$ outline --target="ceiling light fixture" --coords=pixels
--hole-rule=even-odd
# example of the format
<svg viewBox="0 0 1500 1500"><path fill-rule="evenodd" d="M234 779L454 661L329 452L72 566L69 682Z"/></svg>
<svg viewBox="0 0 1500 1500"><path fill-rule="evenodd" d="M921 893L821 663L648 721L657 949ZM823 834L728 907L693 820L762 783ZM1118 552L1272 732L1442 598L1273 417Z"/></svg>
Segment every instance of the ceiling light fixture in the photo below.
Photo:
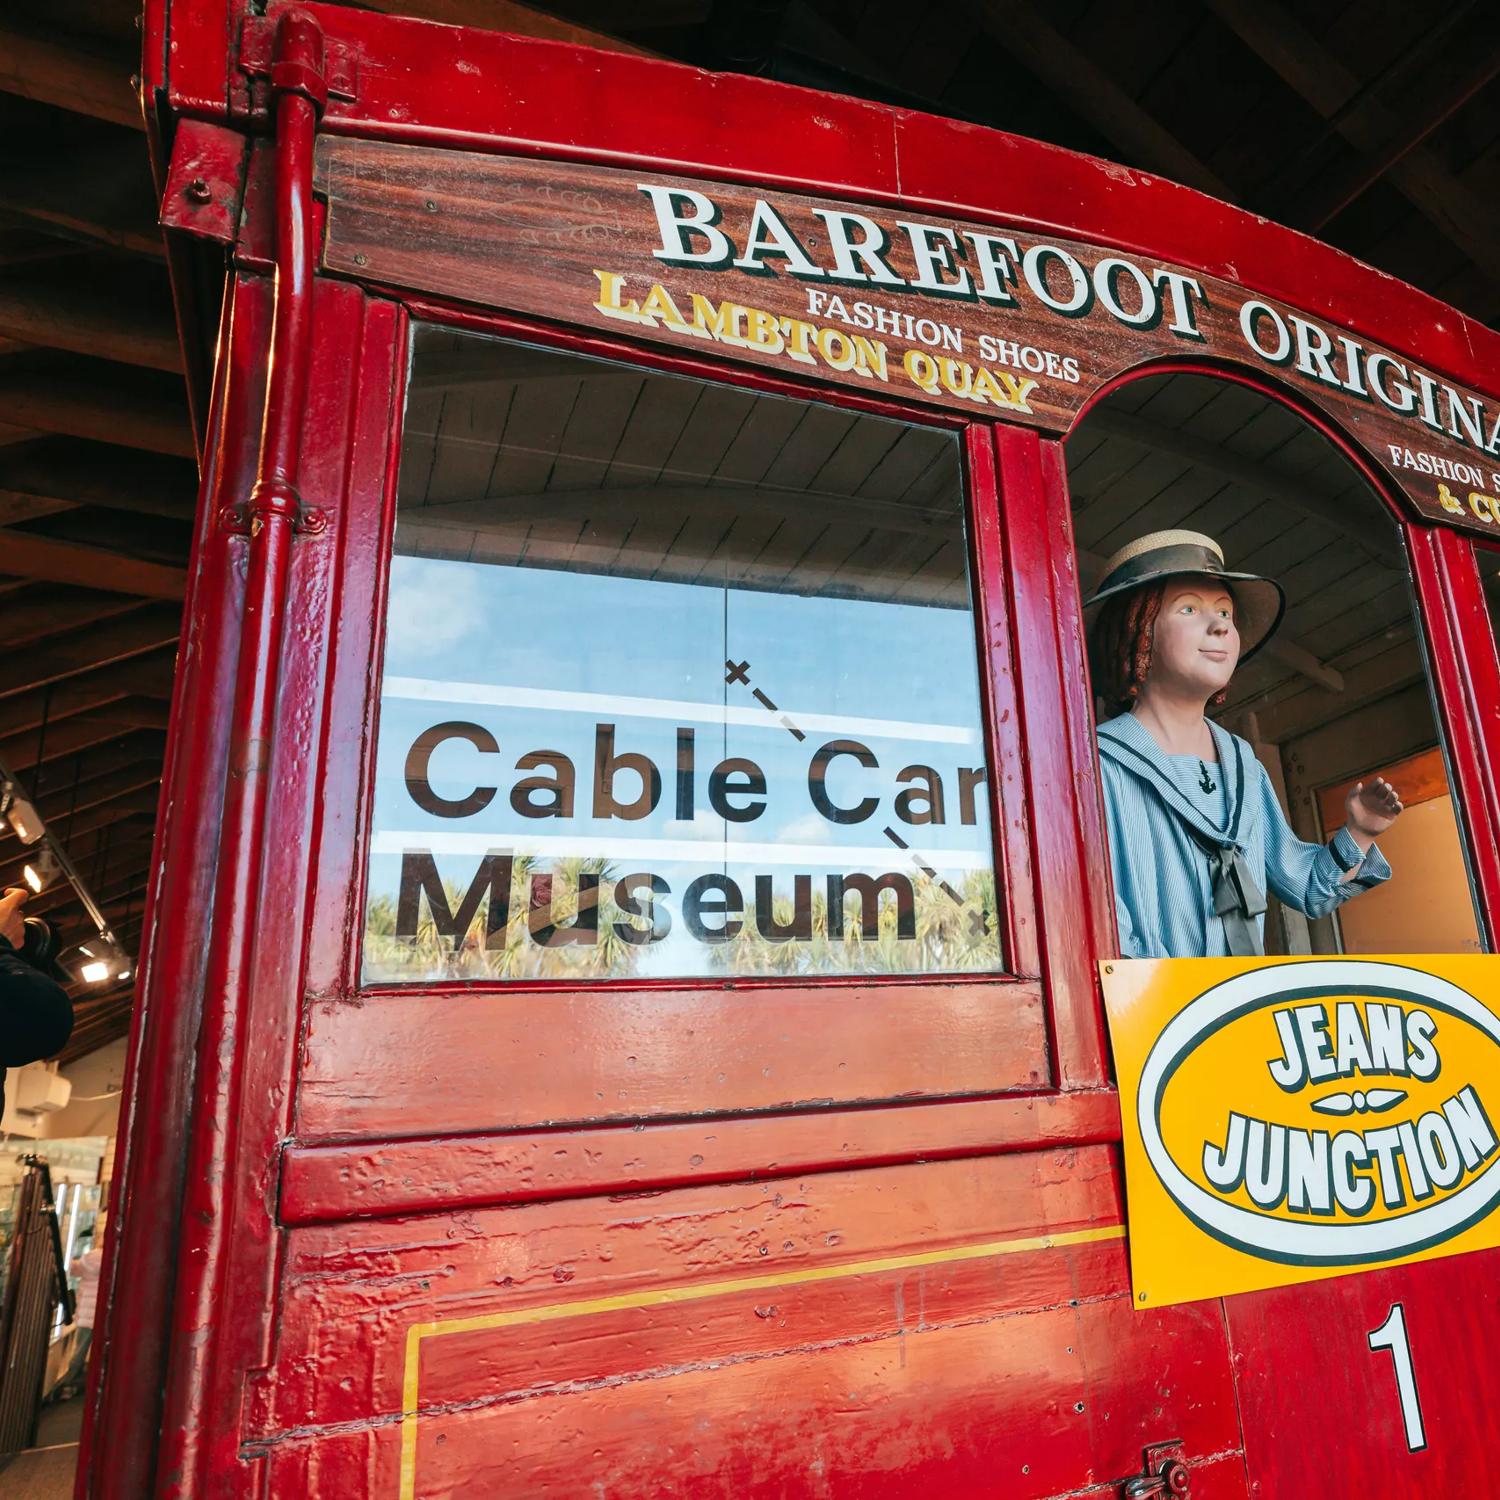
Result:
<svg viewBox="0 0 1500 1500"><path fill-rule="evenodd" d="M23 844L34 844L44 836L45 828L41 819L34 806L21 795L14 782L7 781L0 793L0 813Z"/></svg>
<svg viewBox="0 0 1500 1500"><path fill-rule="evenodd" d="M58 863L50 848L45 845L23 866L23 879L33 894L38 894L54 881L59 871Z"/></svg>

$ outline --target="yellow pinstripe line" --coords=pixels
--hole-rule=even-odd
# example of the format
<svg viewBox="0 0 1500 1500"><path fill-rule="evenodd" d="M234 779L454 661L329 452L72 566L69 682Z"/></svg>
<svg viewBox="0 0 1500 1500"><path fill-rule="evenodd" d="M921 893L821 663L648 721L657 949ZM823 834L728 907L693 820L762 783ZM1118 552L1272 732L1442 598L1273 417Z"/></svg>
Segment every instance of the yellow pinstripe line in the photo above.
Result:
<svg viewBox="0 0 1500 1500"><path fill-rule="evenodd" d="M467 1318L415 1324L407 1329L403 1389L400 1500L415 1500L416 1444L419 1396L420 1350L422 1339L494 1328L505 1328L614 1311L690 1302L730 1294L959 1261L970 1260L1125 1238L1125 1225L1115 1224L1088 1229L959 1246L950 1248L793 1271L559 1303Z"/></svg>

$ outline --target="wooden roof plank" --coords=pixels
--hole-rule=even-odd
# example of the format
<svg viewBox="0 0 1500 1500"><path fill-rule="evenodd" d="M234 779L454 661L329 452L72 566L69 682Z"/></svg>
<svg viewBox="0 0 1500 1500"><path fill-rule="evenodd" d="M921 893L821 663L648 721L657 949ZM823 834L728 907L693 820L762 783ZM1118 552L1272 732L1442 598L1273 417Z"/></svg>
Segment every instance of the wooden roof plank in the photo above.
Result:
<svg viewBox="0 0 1500 1500"><path fill-rule="evenodd" d="M139 141L125 138L62 150L46 156L30 156L25 162L9 161L0 167L0 217L44 232L155 259L165 259L165 247L156 218L156 202L145 151Z"/></svg>
<svg viewBox="0 0 1500 1500"><path fill-rule="evenodd" d="M31 35L10 25L0 26L0 90L138 131L145 128L141 106L132 86L130 70L81 48L77 43L65 44Z"/></svg>
<svg viewBox="0 0 1500 1500"><path fill-rule="evenodd" d="M185 597L187 569L135 558L120 553L69 541L61 541L0 527L0 571L19 576L149 598L181 601Z"/></svg>
<svg viewBox="0 0 1500 1500"><path fill-rule="evenodd" d="M62 437L51 437L0 456L0 497L26 497L188 521L194 514L198 482L195 463L183 458Z"/></svg>
<svg viewBox="0 0 1500 1500"><path fill-rule="evenodd" d="M1372 94L1356 109L1344 109L1361 91L1361 79L1279 0L1207 0L1214 12L1287 84L1332 124L1342 137L1361 150L1378 152L1403 129L1400 111ZM1451 172L1442 157L1428 147L1418 145L1392 161L1386 176L1435 227L1492 276L1500 276L1500 210L1492 196L1476 191Z"/></svg>
<svg viewBox="0 0 1500 1500"><path fill-rule="evenodd" d="M64 283L52 276L0 280L0 334L26 343L173 373L182 371L181 351L174 322L142 306L138 296L95 291L75 276Z"/></svg>
<svg viewBox="0 0 1500 1500"><path fill-rule="evenodd" d="M0 367L0 408L22 425L44 432L108 443L170 456L194 458L193 436L183 399L154 386L143 385L139 374L128 380L113 376L113 366L100 364L97 369L64 369L53 366L21 370Z"/></svg>
<svg viewBox="0 0 1500 1500"><path fill-rule="evenodd" d="M1227 201L1235 202L1236 192L1152 116L1108 72L1048 22L1038 8L1028 0L973 0L971 7L991 35L1075 112L1123 151L1131 164L1158 172Z"/></svg>
<svg viewBox="0 0 1500 1500"><path fill-rule="evenodd" d="M0 679L0 701L33 688L175 645L181 626L181 609L170 603L152 603L119 618L109 631L84 630L12 657L9 673ZM0 717L7 711L0 705Z"/></svg>

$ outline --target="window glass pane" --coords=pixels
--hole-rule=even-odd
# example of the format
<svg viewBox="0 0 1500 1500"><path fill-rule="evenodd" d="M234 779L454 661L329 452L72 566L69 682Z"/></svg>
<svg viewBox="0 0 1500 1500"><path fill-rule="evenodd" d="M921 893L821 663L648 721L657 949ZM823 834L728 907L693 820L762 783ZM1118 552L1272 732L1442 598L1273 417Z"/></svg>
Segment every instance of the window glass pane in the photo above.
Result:
<svg viewBox="0 0 1500 1500"><path fill-rule="evenodd" d="M1476 543L1475 558L1479 571L1489 616L1497 647L1500 648L1500 549Z"/></svg>
<svg viewBox="0 0 1500 1500"><path fill-rule="evenodd" d="M996 971L1001 960L958 441L950 434L469 335L423 328L416 340L404 441L387 626L364 954L366 982Z"/></svg>

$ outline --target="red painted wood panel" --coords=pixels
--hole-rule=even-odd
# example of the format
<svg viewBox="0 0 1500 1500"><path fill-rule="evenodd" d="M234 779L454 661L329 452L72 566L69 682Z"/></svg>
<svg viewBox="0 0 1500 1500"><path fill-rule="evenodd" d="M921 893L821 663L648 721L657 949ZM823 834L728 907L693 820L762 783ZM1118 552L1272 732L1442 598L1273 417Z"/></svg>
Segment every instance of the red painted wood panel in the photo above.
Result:
<svg viewBox="0 0 1500 1500"><path fill-rule="evenodd" d="M221 704L226 700L243 583L227 553L211 546L218 506L230 500L239 477L253 462L258 429L252 418L263 392L264 370L260 356L267 308L254 286L236 290L232 282L227 291L207 464L202 478L190 580L174 685L172 715L153 853L158 874L147 896L127 1069L130 1085L122 1105L117 1182L130 1214L110 1216L79 1471L95 1475L90 1495L120 1497L139 1495L151 1479L155 1451L149 1436L159 1426L161 1373L166 1364L172 1305L170 1267L161 1247L175 1240L184 1169L183 1144L192 1105L191 1064L201 1000L204 943L214 880L213 847L200 835L220 817L228 717L223 708L192 710L191 704ZM90 1463L93 1453L110 1451L110 1465ZM115 1286L130 1288L129 1296L112 1294Z"/></svg>
<svg viewBox="0 0 1500 1500"><path fill-rule="evenodd" d="M1139 1315L1129 1305L1114 1153L1093 1147L625 1196L300 1229L290 1234L277 1351L252 1417L251 1450L273 1455L272 1494L292 1494L303 1477L322 1494L399 1493L403 1409L419 1411L405 1438L416 1467L414 1494L576 1495L907 1494L929 1481L949 1492L1049 1496L1136 1473L1143 1445L1182 1436L1195 1459L1231 1454L1223 1495L1240 1495L1238 1440L1222 1318L1217 1304Z"/></svg>
<svg viewBox="0 0 1500 1500"><path fill-rule="evenodd" d="M723 1181L764 1180L807 1172L1039 1149L1062 1149L1120 1139L1119 1100L1111 1090L855 1109L834 1109L561 1131L555 1130L289 1146L284 1153L278 1218L290 1225L596 1195Z"/></svg>
<svg viewBox="0 0 1500 1500"><path fill-rule="evenodd" d="M1025 751L1021 737L1012 608L1015 586L1007 570L994 445L987 424L977 423L967 429L964 442L965 478L969 499L969 564L979 636L980 683L991 773L987 781L997 869L997 891L1005 911L1004 948L1008 965L1015 974L1040 975L1039 937L1025 786Z"/></svg>
<svg viewBox="0 0 1500 1500"><path fill-rule="evenodd" d="M1090 1148L811 1176L776 1182L686 1188L667 1194L635 1194L304 1228L289 1234L281 1325L269 1404L254 1426L260 1432L400 1411L405 1332L412 1324L496 1314L555 1303L806 1269L1120 1222L1120 1198L1107 1148ZM1112 1284L1104 1290L1121 1290L1125 1264L1114 1240Z"/></svg>
<svg viewBox="0 0 1500 1500"><path fill-rule="evenodd" d="M1385 1272L1372 1272L1331 1282L1230 1298L1226 1303L1253 1495L1269 1500L1310 1493L1331 1500L1430 1500L1439 1496L1489 1496L1500 1493L1500 1455L1494 1447L1491 1414L1500 1403L1500 1365L1491 1354L1500 1338L1500 1252L1489 1251ZM1427 1444L1424 1452L1408 1452L1391 1353L1369 1349L1367 1335L1381 1326L1395 1301L1403 1305Z"/></svg>
<svg viewBox="0 0 1500 1500"><path fill-rule="evenodd" d="M719 989L437 993L417 991L317 1001L309 1011L297 1125L302 1136L395 1136L496 1129L563 1122L754 1110L843 1101L994 1092L1045 1086L1048 1076L1039 990L1035 984L905 984Z"/></svg>

